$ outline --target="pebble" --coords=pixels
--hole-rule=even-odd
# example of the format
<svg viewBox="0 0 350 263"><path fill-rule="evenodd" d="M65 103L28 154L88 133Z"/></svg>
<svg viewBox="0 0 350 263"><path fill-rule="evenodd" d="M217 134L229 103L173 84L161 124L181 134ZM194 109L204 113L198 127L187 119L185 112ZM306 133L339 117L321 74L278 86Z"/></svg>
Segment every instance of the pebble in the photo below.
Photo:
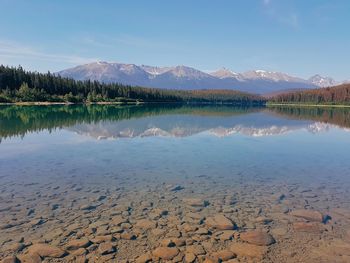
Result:
<svg viewBox="0 0 350 263"><path fill-rule="evenodd" d="M113 253L117 250L116 249L115 245L110 242L103 242L105 243L101 243L98 248L99 252L101 255L105 255Z"/></svg>
<svg viewBox="0 0 350 263"><path fill-rule="evenodd" d="M211 257L213 257L215 259L222 261L226 261L236 257L236 254L231 251L227 250L223 250L219 251L214 253L213 252Z"/></svg>
<svg viewBox="0 0 350 263"><path fill-rule="evenodd" d="M174 258L174 257L178 255L179 251L177 248L173 247L157 247L152 253L155 257L160 258L164 260L170 260Z"/></svg>
<svg viewBox="0 0 350 263"><path fill-rule="evenodd" d="M85 238L81 238L83 239L78 239L69 241L66 245L66 249L69 250L75 250L80 248L84 248L88 247L91 243L89 239Z"/></svg>
<svg viewBox="0 0 350 263"><path fill-rule="evenodd" d="M203 200L199 198L185 198L184 197L183 202L190 206L195 207L204 207L208 205L210 203L206 200Z"/></svg>
<svg viewBox="0 0 350 263"><path fill-rule="evenodd" d="M191 263L195 261L196 260L196 256L195 254L191 252L187 252L186 254L185 252L185 258L184 258L186 263Z"/></svg>
<svg viewBox="0 0 350 263"><path fill-rule="evenodd" d="M324 216L318 211L312 210L301 209L299 210L295 210L289 213L292 215L292 216L302 218L309 221L320 222L321 224L324 220Z"/></svg>
<svg viewBox="0 0 350 263"><path fill-rule="evenodd" d="M138 257L135 261L137 263L147 263L152 261L152 254L148 252L149 253L146 253Z"/></svg>
<svg viewBox="0 0 350 263"><path fill-rule="evenodd" d="M26 254L18 256L18 259L19 257L21 263L41 263L42 261L40 257L37 253L30 253Z"/></svg>
<svg viewBox="0 0 350 263"><path fill-rule="evenodd" d="M57 247L50 245L46 244L42 244L38 243L40 244L35 244L29 247L28 251L33 254L37 254L40 256L45 258L46 257L59 258L63 257L66 253L65 251Z"/></svg>
<svg viewBox="0 0 350 263"><path fill-rule="evenodd" d="M0 262L3 263L19 263L20 261L18 260L16 256L9 256L5 258Z"/></svg>
<svg viewBox="0 0 350 263"><path fill-rule="evenodd" d="M135 227L140 228L146 230L153 229L157 227L157 226L156 222L146 219L142 219L136 222Z"/></svg>
<svg viewBox="0 0 350 263"><path fill-rule="evenodd" d="M233 230L235 227L234 223L229 219L223 215L219 215L221 214L210 217L205 220L205 222L209 227L211 227L220 230Z"/></svg>
<svg viewBox="0 0 350 263"><path fill-rule="evenodd" d="M240 233L240 239L247 242L251 244L262 246L268 246L274 243L275 243L275 239L269 234L265 232L259 231L248 231L246 232Z"/></svg>
<svg viewBox="0 0 350 263"><path fill-rule="evenodd" d="M259 246L246 243L234 243L229 247L230 251L237 255L241 257L246 257L253 258L262 259L267 252L267 247L265 246Z"/></svg>
<svg viewBox="0 0 350 263"><path fill-rule="evenodd" d="M190 245L192 246L187 246L186 249L186 253L192 253L196 255L196 256L201 255L207 254L206 253L206 252L203 247L204 246L198 245Z"/></svg>

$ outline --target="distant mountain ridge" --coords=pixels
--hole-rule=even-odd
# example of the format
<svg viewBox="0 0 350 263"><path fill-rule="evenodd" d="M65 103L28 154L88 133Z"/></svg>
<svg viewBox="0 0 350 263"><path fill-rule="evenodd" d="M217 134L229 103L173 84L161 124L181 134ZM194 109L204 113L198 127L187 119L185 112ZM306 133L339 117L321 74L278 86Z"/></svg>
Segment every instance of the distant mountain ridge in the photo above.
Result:
<svg viewBox="0 0 350 263"><path fill-rule="evenodd" d="M78 66L57 72L60 76L72 78L78 80L94 80L106 83L111 83L115 82L123 84L157 88L187 90L210 89L229 89L258 94L264 94L294 89L308 89L326 86L335 82L332 78L324 78L318 75L314 76L308 80L288 75L284 73L261 70L257 70L240 73L235 72L225 68L220 69L214 72L207 73L187 66L161 67L119 63L97 62L87 64Z"/></svg>

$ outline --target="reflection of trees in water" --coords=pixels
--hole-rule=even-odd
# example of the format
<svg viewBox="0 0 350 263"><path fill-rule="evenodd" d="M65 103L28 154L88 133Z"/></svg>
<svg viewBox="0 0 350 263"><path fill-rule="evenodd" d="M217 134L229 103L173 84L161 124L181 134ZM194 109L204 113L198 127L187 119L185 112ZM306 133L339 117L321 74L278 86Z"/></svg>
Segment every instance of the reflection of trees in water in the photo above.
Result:
<svg viewBox="0 0 350 263"><path fill-rule="evenodd" d="M301 120L310 120L332 124L340 126L346 128L350 128L350 108L342 108L338 107L334 108L314 107L298 107L278 106L268 107L268 111L282 116L286 118Z"/></svg>
<svg viewBox="0 0 350 263"><path fill-rule="evenodd" d="M230 116L239 115L258 111L262 108L248 107L216 106L212 105L190 106L181 104L174 104L170 105L158 105L154 106L150 105L134 106L98 105L77 105L63 106L59 105L51 106L4 106L0 107L0 143L2 138L14 136L25 136L26 133L30 132L46 130L51 131L83 123L92 124L101 121L117 121L135 118L140 118L168 114L188 114L204 116Z"/></svg>

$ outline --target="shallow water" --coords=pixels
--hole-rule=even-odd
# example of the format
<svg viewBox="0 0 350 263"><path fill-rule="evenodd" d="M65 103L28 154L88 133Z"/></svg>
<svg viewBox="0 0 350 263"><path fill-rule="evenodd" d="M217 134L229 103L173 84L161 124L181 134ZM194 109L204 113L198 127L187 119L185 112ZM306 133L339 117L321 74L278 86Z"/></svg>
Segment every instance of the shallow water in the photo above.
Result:
<svg viewBox="0 0 350 263"><path fill-rule="evenodd" d="M164 245L161 240L174 238L172 262L189 261L188 254L193 253L196 263L216 256L218 251L231 251L232 262L350 262L350 200L349 196L350 176L350 111L346 109L290 108L237 108L221 106L193 107L176 105L171 107L139 106L124 107L112 106L8 106L0 108L0 257L15 255L19 258L32 253L33 243L44 242L67 251L66 255L58 259L41 255L43 261L60 261L119 262L123 260L134 261L142 255L147 255L155 261L159 260L155 249ZM262 245L255 240L245 240L244 232L270 233L275 242ZM233 222L233 227L225 229L209 223L212 217L219 214ZM67 248L67 242L83 238L90 239L90 244L78 252ZM322 215L322 221L304 215L306 209ZM104 254L100 246L106 242L114 248ZM257 248L257 253L250 255L245 251ZM204 248L201 252L193 251L193 246ZM195 204L186 198L197 198Z"/></svg>

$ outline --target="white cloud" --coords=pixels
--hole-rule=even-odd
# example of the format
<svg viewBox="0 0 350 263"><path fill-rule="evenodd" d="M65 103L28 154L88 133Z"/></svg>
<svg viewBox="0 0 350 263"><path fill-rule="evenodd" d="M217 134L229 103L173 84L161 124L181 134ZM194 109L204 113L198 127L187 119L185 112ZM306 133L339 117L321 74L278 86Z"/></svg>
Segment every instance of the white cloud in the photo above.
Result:
<svg viewBox="0 0 350 263"><path fill-rule="evenodd" d="M75 55L58 54L43 52L34 48L20 44L16 42L4 40L0 40L0 59L5 60L5 59L10 60L8 59L14 58L36 60L41 60L53 62L62 62L70 64L82 64L87 63L98 60L97 58L88 58Z"/></svg>

